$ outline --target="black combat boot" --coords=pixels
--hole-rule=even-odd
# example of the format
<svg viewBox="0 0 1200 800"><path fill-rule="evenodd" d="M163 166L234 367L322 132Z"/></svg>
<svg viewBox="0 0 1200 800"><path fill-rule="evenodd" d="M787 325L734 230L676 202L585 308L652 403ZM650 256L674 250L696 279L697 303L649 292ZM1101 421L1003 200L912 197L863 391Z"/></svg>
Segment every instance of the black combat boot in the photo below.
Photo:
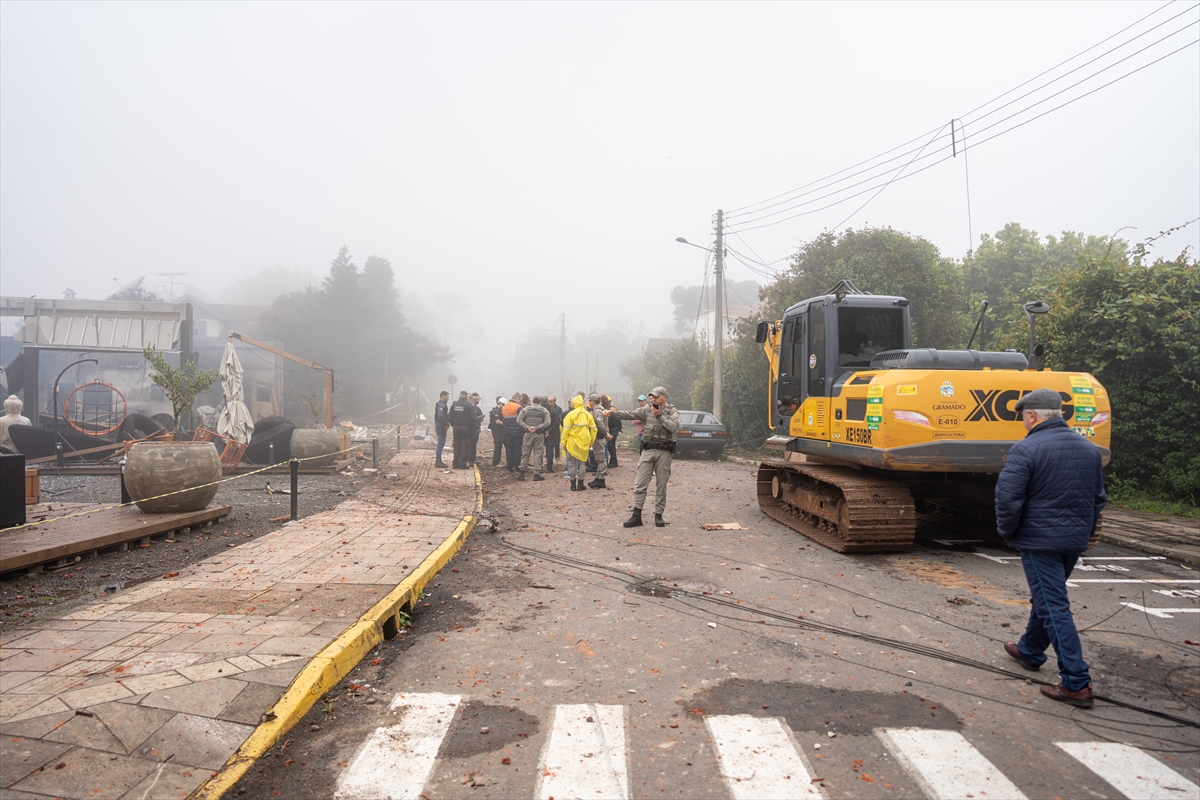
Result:
<svg viewBox="0 0 1200 800"><path fill-rule="evenodd" d="M633 508L631 518L622 524L626 528L639 527L643 525L642 518L642 509L638 508Z"/></svg>
<svg viewBox="0 0 1200 800"><path fill-rule="evenodd" d="M518 476L518 481L525 481L526 477L525 472L524 470L520 470Z"/></svg>
<svg viewBox="0 0 1200 800"><path fill-rule="evenodd" d="M656 527L665 527L666 524L663 518L662 514L655 513L655 521L654 523Z"/></svg>
<svg viewBox="0 0 1200 800"><path fill-rule="evenodd" d="M570 491L578 491L578 481L575 479L571 479L570 484L571 482Z"/></svg>
<svg viewBox="0 0 1200 800"><path fill-rule="evenodd" d="M543 481L545 480L541 473L535 471L531 479L535 482Z"/></svg>
<svg viewBox="0 0 1200 800"><path fill-rule="evenodd" d="M606 487L605 479L597 477L592 481L587 484L590 488L595 489L605 489Z"/></svg>

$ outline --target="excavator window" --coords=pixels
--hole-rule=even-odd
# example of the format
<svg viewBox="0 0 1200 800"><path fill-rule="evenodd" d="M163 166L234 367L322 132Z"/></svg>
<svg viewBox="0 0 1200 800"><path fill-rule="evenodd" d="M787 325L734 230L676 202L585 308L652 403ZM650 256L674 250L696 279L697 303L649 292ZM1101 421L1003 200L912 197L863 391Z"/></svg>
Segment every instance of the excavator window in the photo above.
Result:
<svg viewBox="0 0 1200 800"><path fill-rule="evenodd" d="M803 366L805 358L802 339L803 335L803 323L801 319L794 327L792 337L792 354L791 375L798 377L802 374Z"/></svg>
<svg viewBox="0 0 1200 800"><path fill-rule="evenodd" d="M838 366L853 368L869 367L873 356L884 351L904 348L902 309L858 307L842 307L838 313Z"/></svg>
<svg viewBox="0 0 1200 800"><path fill-rule="evenodd" d="M814 303L810 305L808 316L809 322L808 351L808 378L809 396L822 397L826 395L826 384L825 371L826 359L825 355L826 345L826 312L825 307Z"/></svg>

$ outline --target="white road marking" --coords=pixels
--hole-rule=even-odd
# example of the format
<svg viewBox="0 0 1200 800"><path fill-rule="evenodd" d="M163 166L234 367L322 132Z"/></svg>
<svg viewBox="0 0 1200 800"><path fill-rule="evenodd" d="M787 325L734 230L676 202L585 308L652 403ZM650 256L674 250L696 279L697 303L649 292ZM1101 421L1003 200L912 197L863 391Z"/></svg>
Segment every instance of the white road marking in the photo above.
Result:
<svg viewBox="0 0 1200 800"><path fill-rule="evenodd" d="M1026 800L1026 796L960 734L953 731L913 728L893 728L876 731L888 749L913 777L927 796L936 800L948 800L971 797L982 800L1006 798L1010 800Z"/></svg>
<svg viewBox="0 0 1200 800"><path fill-rule="evenodd" d="M1009 561L1019 560L1019 557L1000 557L975 551L973 554L986 559L999 563L1007 565Z"/></svg>
<svg viewBox="0 0 1200 800"><path fill-rule="evenodd" d="M544 800L551 798L583 798L599 800L627 800L629 796L625 740L625 707L620 705L571 704L556 706L553 722L542 753L535 797Z"/></svg>
<svg viewBox="0 0 1200 800"><path fill-rule="evenodd" d="M1166 560L1166 557L1159 556L1141 557L1096 556L1092 557L1080 556L1081 560L1116 561L1120 560L1135 561L1147 561Z"/></svg>
<svg viewBox="0 0 1200 800"><path fill-rule="evenodd" d="M1196 607L1190 608L1148 608L1136 603L1128 602L1122 602L1121 605L1128 607L1137 611L1141 611L1156 617L1166 619L1173 619L1172 614L1200 614L1200 608Z"/></svg>
<svg viewBox="0 0 1200 800"><path fill-rule="evenodd" d="M399 724L377 728L364 743L339 780L335 796L339 800L418 800L434 764L441 744L455 715L461 696L436 693L410 693L395 696L390 709L399 712Z"/></svg>
<svg viewBox="0 0 1200 800"><path fill-rule="evenodd" d="M1151 561L1166 560L1166 557L1155 556L1145 557L1096 556L1092 557L1081 556L1078 561L1102 561L1106 562L1111 561ZM1009 562L1020 560L1020 556L996 556L980 552L974 552L973 554L986 559L1005 564Z"/></svg>
<svg viewBox="0 0 1200 800"><path fill-rule="evenodd" d="M1165 590L1159 589L1157 590L1151 590L1155 593L1171 597L1200 598L1200 590L1187 589L1173 590Z"/></svg>
<svg viewBox="0 0 1200 800"><path fill-rule="evenodd" d="M784 800L795 798L821 798L822 794L814 783L787 728L779 718L760 718L747 715L707 716L705 722L714 741L720 758L718 765L734 800L756 800L760 798L777 798Z"/></svg>
<svg viewBox="0 0 1200 800"><path fill-rule="evenodd" d="M1153 579L1081 579L1071 578L1067 580L1067 586L1072 586L1076 584L1148 584L1157 585L1180 584L1200 584L1200 580Z"/></svg>
<svg viewBox="0 0 1200 800"><path fill-rule="evenodd" d="M1160 800L1164 798L1200 798L1200 787L1185 778L1147 754L1132 746L1119 743L1097 742L1057 742L1057 746L1079 761L1131 800Z"/></svg>

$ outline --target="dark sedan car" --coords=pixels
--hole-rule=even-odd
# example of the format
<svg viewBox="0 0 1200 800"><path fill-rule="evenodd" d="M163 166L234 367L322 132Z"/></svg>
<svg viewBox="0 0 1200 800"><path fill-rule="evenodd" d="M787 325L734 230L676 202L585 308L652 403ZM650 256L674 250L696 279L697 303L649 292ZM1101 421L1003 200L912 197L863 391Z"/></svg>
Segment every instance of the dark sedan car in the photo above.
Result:
<svg viewBox="0 0 1200 800"><path fill-rule="evenodd" d="M679 410L680 426L675 438L676 442L676 454L689 455L703 451L715 458L720 455L727 440L727 431L721 422L712 414L705 411Z"/></svg>

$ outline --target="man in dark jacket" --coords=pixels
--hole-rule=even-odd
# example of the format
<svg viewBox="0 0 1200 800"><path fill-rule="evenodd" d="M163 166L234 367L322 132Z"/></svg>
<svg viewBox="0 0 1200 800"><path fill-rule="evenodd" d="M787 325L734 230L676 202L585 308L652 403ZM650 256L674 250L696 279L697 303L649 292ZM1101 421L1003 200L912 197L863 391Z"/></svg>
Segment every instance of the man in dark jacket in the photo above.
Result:
<svg viewBox="0 0 1200 800"><path fill-rule="evenodd" d="M489 426L493 439L493 467L499 466L504 456L504 443L505 435L502 407L509 401L502 396L496 398L496 404L489 412Z"/></svg>
<svg viewBox="0 0 1200 800"><path fill-rule="evenodd" d="M550 396L547 400L546 406L551 416L551 426L546 435L545 449L546 453L546 473L552 473L554 468L554 460L559 457L561 450L561 426L565 413L562 408L557 405L556 397Z"/></svg>
<svg viewBox="0 0 1200 800"><path fill-rule="evenodd" d="M450 405L448 415L450 424L453 429L453 469L467 469L470 452L470 447L472 432L475 427L474 406L470 401L466 391L462 391L458 400Z"/></svg>
<svg viewBox="0 0 1200 800"><path fill-rule="evenodd" d="M482 410L479 406L481 398L480 393L472 393L469 398L472 404L473 426L471 433L471 439L468 457L468 466L475 466L477 455L478 443L483 421L485 416Z"/></svg>
<svg viewBox="0 0 1200 800"><path fill-rule="evenodd" d="M995 490L997 529L1009 546L1019 551L1031 593L1032 609L1025 633L1017 643L1005 642L1005 651L1028 670L1038 670L1047 659L1045 649L1052 644L1057 654L1061 685L1041 687L1041 692L1051 699L1087 709L1094 704L1090 676L1070 608L1065 584L1097 525L1106 502L1100 450L1069 428L1062 416L1062 400L1057 391L1042 388L1025 395L1013 406L1021 415L1028 436L1010 449Z"/></svg>
<svg viewBox="0 0 1200 800"><path fill-rule="evenodd" d="M447 468L442 459L442 454L445 446L447 433L449 428L448 409L449 392L442 391L435 406L435 430L437 437L435 453L435 466L439 468Z"/></svg>

